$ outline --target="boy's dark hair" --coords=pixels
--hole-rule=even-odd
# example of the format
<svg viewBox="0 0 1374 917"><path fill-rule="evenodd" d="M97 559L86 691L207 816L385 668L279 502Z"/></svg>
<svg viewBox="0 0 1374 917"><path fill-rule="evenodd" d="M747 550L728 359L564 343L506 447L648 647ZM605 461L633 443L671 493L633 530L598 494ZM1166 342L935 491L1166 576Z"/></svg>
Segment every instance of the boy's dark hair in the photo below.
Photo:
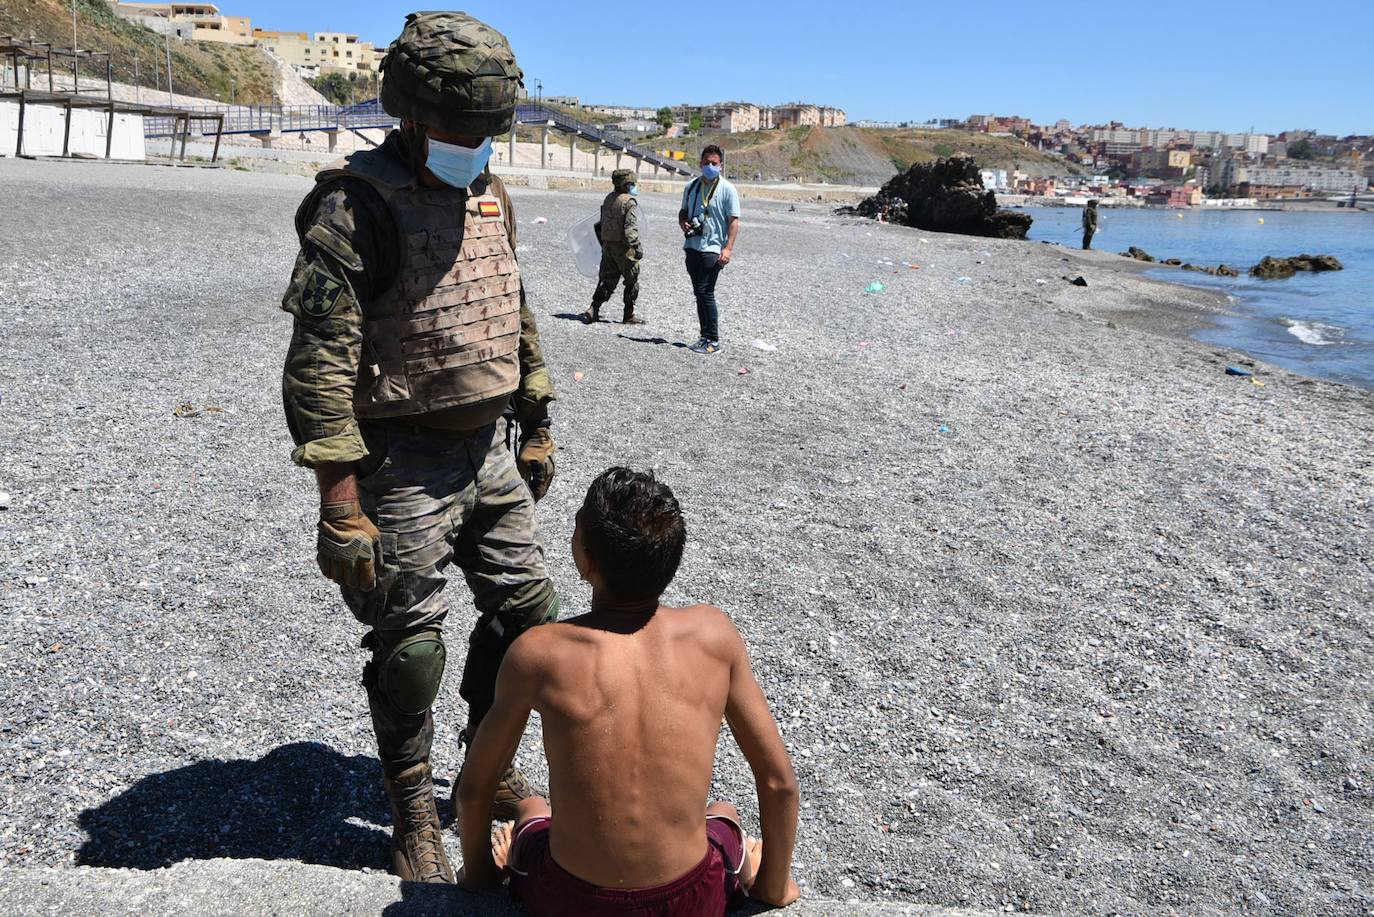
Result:
<svg viewBox="0 0 1374 917"><path fill-rule="evenodd" d="M704 147L701 154L700 159L704 160L709 154L714 153L719 156L722 164L723 164L725 158L724 151L717 145L711 144Z"/></svg>
<svg viewBox="0 0 1374 917"><path fill-rule="evenodd" d="M590 486L580 513L583 546L594 561L603 578L606 590L615 598L628 601L656 599L671 581L679 565L686 540L685 524L679 504L669 487L655 478L652 472L638 472L620 466L610 468L597 477Z"/></svg>

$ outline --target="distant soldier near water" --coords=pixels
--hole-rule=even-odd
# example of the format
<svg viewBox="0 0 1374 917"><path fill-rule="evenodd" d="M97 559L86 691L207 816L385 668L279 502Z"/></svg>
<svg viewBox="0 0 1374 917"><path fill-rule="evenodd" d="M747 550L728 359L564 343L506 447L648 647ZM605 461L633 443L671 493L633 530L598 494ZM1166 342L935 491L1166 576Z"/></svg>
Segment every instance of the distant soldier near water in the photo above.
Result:
<svg viewBox="0 0 1374 917"><path fill-rule="evenodd" d="M602 250L598 282L590 307L583 315L584 322L593 323L599 321L601 305L609 300L620 280L624 280L623 302L624 308L622 320L624 324L644 324L643 318L635 315L635 308L639 294L639 273L644 251L639 237L636 176L632 170L618 169L612 173L613 189L602 202L598 236Z"/></svg>
<svg viewBox="0 0 1374 917"><path fill-rule="evenodd" d="M1083 213L1082 222L1083 233L1082 244L1082 250L1090 250L1092 239L1098 227L1098 199L1093 199L1088 201Z"/></svg>

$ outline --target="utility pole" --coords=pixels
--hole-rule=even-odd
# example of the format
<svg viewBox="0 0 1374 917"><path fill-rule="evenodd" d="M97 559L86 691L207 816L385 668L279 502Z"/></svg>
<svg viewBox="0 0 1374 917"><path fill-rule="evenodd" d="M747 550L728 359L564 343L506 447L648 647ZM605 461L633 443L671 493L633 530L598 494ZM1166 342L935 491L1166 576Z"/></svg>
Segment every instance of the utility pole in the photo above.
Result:
<svg viewBox="0 0 1374 917"><path fill-rule="evenodd" d="M72 23L73 31L72 50L73 72L73 93L79 93L79 82L77 48L77 17L76 0L72 0Z"/></svg>
<svg viewBox="0 0 1374 917"><path fill-rule="evenodd" d="M231 77L231 107L236 104L236 78Z"/></svg>
<svg viewBox="0 0 1374 917"><path fill-rule="evenodd" d="M536 94L536 103L542 106L542 80L537 79L535 80Z"/></svg>
<svg viewBox="0 0 1374 917"><path fill-rule="evenodd" d="M140 70L140 58L136 54L134 65L134 83L136 98L136 104L140 102L141 98L139 70Z"/></svg>
<svg viewBox="0 0 1374 917"><path fill-rule="evenodd" d="M175 105L173 96L172 81L172 66L170 48L170 27L168 32L164 33L166 54L166 64L168 79L168 103L170 107Z"/></svg>

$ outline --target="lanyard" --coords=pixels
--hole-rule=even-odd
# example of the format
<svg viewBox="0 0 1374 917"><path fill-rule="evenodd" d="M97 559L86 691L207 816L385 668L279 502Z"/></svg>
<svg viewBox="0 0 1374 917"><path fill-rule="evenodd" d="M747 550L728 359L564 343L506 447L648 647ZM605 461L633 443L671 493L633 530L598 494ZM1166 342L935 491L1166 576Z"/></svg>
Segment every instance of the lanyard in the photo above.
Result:
<svg viewBox="0 0 1374 917"><path fill-rule="evenodd" d="M697 181L697 190L699 203L701 204L702 214L704 216L709 214L709 206L719 186L720 180L718 177L713 183L709 193L703 197L703 191L704 181L698 177Z"/></svg>

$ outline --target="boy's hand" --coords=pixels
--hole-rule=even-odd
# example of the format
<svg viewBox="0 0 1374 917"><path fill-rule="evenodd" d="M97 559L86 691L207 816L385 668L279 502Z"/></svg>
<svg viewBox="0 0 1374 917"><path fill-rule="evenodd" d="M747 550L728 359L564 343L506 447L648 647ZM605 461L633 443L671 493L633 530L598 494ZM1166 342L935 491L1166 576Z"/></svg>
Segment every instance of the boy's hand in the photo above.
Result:
<svg viewBox="0 0 1374 917"><path fill-rule="evenodd" d="M468 869L468 864L464 864L458 871L456 877L456 883L465 890L474 892L500 886L504 880L504 872L496 866L493 860L488 856L486 863L474 863L472 871Z"/></svg>
<svg viewBox="0 0 1374 917"><path fill-rule="evenodd" d="M752 899L777 907L786 907L800 898L800 892L798 885L789 874L784 884L780 888L761 871L747 891L748 896Z"/></svg>

